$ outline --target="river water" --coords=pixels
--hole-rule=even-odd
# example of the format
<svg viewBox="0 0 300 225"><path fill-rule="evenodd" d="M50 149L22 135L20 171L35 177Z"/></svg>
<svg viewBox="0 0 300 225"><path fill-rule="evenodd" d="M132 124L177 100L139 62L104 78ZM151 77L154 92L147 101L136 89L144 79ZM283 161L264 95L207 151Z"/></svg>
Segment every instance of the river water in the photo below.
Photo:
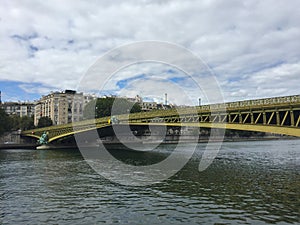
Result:
<svg viewBox="0 0 300 225"><path fill-rule="evenodd" d="M199 144L193 157L180 172L166 180L154 185L137 187L133 186L125 186L113 183L97 174L83 158L78 150L0 150L0 224L300 224L300 140L281 140L273 141L232 142L223 143L222 147L212 164L204 172L199 172L198 168L201 154L205 148L205 144ZM166 157L169 153L169 146L160 146L156 152L140 153L124 151L114 152L120 160L142 161L146 159L151 161Z"/></svg>

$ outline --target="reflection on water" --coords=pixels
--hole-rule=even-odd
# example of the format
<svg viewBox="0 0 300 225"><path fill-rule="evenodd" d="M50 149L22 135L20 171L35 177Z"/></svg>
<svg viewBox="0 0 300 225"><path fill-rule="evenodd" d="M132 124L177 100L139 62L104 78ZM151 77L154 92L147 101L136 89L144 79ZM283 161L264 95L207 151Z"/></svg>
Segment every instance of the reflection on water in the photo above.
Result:
<svg viewBox="0 0 300 225"><path fill-rule="evenodd" d="M0 151L0 224L27 224L32 223L41 224L45 223L54 224L99 224L103 223L138 224L261 224L269 223L278 224L295 224L300 223L299 211L300 201L300 140L284 141L246 142L225 143L211 166L206 170L200 173L197 167L206 144L199 145L193 157L185 167L174 176L165 181L152 186L140 187L122 186L111 182L101 177L91 169L77 150L36 151L30 150L6 150ZM172 146L161 146L154 152L112 152L118 159L128 163L139 165L158 162L168 156L172 150Z"/></svg>

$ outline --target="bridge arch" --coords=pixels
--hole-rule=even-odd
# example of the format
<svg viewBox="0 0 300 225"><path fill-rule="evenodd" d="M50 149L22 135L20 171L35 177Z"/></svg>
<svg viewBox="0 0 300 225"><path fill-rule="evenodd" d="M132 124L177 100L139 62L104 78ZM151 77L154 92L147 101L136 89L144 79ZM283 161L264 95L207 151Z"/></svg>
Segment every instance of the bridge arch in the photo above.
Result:
<svg viewBox="0 0 300 225"><path fill-rule="evenodd" d="M119 121L124 124L144 126L148 124L162 126L181 126L215 128L263 132L300 137L300 94L294 96L290 96L234 102L226 103L226 110L220 109L219 104L205 105L196 107L188 107L165 110L157 110L146 112L118 116ZM23 136L33 137L38 139L44 131L49 131L49 141L51 142L77 133L86 132L93 129L100 129L111 125L107 123L109 117L101 118L77 122L72 124L68 124L49 127L36 129L22 132ZM195 114L195 108L197 113Z"/></svg>

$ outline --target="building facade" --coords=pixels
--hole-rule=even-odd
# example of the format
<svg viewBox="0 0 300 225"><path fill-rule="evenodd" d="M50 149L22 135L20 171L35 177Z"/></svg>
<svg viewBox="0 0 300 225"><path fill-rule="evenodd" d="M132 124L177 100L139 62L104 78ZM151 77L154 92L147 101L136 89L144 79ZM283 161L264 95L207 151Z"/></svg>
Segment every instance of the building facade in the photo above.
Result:
<svg viewBox="0 0 300 225"><path fill-rule="evenodd" d="M133 97L121 97L119 98L123 98L129 101L130 102L141 104L143 102L142 97L141 97L138 95L136 95L136 96L132 98Z"/></svg>
<svg viewBox="0 0 300 225"><path fill-rule="evenodd" d="M15 115L19 117L23 117L26 116L30 117L34 115L34 111L35 105L33 102L3 102L1 105L1 107L5 110L6 114L11 115Z"/></svg>
<svg viewBox="0 0 300 225"><path fill-rule="evenodd" d="M47 95L42 97L37 103L35 107L34 120L34 124L38 126L38 122L41 117L48 117L52 119L53 125L58 125L70 123L79 121L83 119L83 112L84 108L87 103L96 97L89 95L83 95L83 93L78 93L72 90L66 90L62 92L52 92Z"/></svg>
<svg viewBox="0 0 300 225"><path fill-rule="evenodd" d="M142 102L140 103L142 111L149 111L154 110L158 108L157 105L157 103L155 102Z"/></svg>

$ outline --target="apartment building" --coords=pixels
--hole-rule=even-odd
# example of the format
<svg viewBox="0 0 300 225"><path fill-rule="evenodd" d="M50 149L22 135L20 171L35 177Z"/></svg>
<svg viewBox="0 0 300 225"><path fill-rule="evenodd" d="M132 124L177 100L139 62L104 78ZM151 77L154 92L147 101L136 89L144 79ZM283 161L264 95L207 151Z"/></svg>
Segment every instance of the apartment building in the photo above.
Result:
<svg viewBox="0 0 300 225"><path fill-rule="evenodd" d="M35 105L33 102L4 102L1 104L1 108L3 108L8 115L15 115L19 117L28 116L30 117L34 115L34 111Z"/></svg>
<svg viewBox="0 0 300 225"><path fill-rule="evenodd" d="M62 92L52 92L47 95L42 97L37 103L35 107L34 120L34 124L37 125L40 118L45 116L49 117L53 121L53 125L58 125L65 124L82 120L83 116L83 111L86 104L97 97L90 95L85 95L82 93L78 93L72 90L66 90Z"/></svg>
<svg viewBox="0 0 300 225"><path fill-rule="evenodd" d="M157 109L159 107L156 105L159 105L155 102L142 102L140 103L142 111L149 111Z"/></svg>

